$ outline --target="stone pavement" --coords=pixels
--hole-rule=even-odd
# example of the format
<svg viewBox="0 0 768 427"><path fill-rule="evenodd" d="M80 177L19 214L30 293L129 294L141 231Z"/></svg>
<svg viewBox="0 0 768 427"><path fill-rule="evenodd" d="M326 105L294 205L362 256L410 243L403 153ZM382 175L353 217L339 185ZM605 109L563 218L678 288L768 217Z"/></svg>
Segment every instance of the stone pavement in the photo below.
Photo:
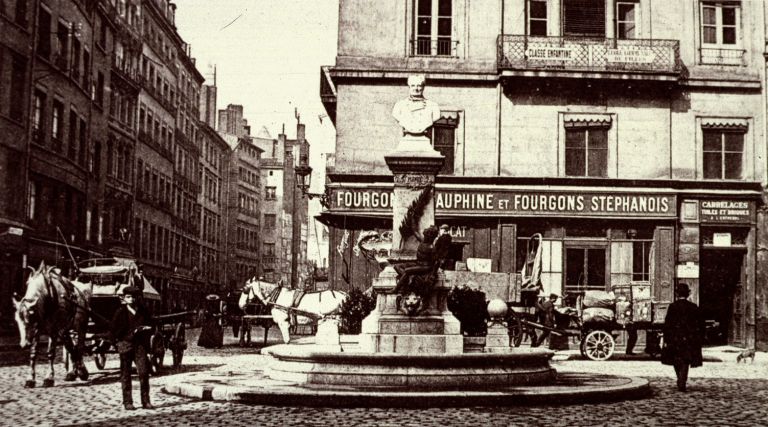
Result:
<svg viewBox="0 0 768 427"><path fill-rule="evenodd" d="M705 363L705 367L692 369L688 393L676 392L673 368L660 365L659 361L642 360L597 362L578 360L565 360L554 363L559 372L589 372L643 377L650 381L653 395L647 399L598 404L509 407L479 406L464 408L416 409L295 407L252 405L203 401L165 394L159 390L177 374L151 378L152 398L158 409L128 412L121 409L116 357L109 357L106 371L98 372L90 361L91 378L89 383L65 383L59 380L54 388L23 389L22 384L28 369L24 366L0 366L0 425L35 426L39 425L152 426L224 425L241 426L267 425L338 426L399 426L403 425L436 426L470 425L501 426L571 425L575 426L600 425L612 426L669 425L746 426L768 425L768 356L759 352L754 364L735 364L735 354L726 353L729 357L723 363ZM261 365L264 361L257 348L241 349L235 345L230 330L225 348L214 350L197 348L193 329L188 336L190 347L185 358L183 372L223 371L227 365L244 369ZM270 333L270 344L278 342L278 338ZM134 381L134 394L138 399L138 384Z"/></svg>

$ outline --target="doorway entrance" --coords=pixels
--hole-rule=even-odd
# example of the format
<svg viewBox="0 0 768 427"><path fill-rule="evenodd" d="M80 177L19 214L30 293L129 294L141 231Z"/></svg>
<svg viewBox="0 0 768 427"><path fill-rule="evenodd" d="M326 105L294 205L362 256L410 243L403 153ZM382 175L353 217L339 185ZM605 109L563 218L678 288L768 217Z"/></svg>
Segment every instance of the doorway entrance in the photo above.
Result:
<svg viewBox="0 0 768 427"><path fill-rule="evenodd" d="M704 318L707 322L708 329L705 339L705 345L743 345L744 318L742 289L746 279L745 268L745 252L741 250L715 249L703 249L701 253L700 268L700 281L699 304Z"/></svg>

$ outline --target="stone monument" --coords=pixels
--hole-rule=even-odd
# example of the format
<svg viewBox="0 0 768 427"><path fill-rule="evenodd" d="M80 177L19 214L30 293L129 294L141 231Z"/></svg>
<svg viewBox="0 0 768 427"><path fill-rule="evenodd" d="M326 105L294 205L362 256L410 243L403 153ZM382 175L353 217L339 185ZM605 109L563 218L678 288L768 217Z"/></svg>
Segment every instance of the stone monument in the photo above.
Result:
<svg viewBox="0 0 768 427"><path fill-rule="evenodd" d="M393 175L394 184L393 205L393 234L390 264L413 261L421 236L421 231L434 224L434 185L436 175L443 165L444 157L432 147L428 135L429 128L441 117L438 104L424 98L425 78L421 74L408 79L409 97L396 103L393 109L393 116L401 126L403 134L395 150L384 158ZM363 320L360 347L362 351L375 353L388 352L408 354L424 353L437 354L455 354L463 352L463 341L459 322L447 308L447 295L449 291L442 271L438 271L437 278L426 295L399 295L395 293L397 274L391 265L386 267L374 281L373 287L377 295L377 305L371 314Z"/></svg>

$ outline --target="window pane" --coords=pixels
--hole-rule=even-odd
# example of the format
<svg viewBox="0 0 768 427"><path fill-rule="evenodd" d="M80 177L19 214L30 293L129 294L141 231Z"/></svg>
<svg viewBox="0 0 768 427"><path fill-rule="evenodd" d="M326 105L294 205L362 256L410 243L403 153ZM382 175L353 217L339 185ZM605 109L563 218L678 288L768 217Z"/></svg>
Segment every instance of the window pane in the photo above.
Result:
<svg viewBox="0 0 768 427"><path fill-rule="evenodd" d="M441 16L451 16L452 14L452 0L439 0L438 9L438 15Z"/></svg>
<svg viewBox="0 0 768 427"><path fill-rule="evenodd" d="M723 7L722 10L722 24L726 26L734 26L736 23L736 9L731 7Z"/></svg>
<svg viewBox="0 0 768 427"><path fill-rule="evenodd" d="M709 179L721 179L721 167L722 157L720 152L712 153L704 152L703 162L704 170L703 169L704 178Z"/></svg>
<svg viewBox="0 0 768 427"><path fill-rule="evenodd" d="M431 0L418 0L418 14L421 15L431 15L432 11L432 4Z"/></svg>
<svg viewBox="0 0 768 427"><path fill-rule="evenodd" d="M618 39L635 39L635 23L618 23Z"/></svg>
<svg viewBox="0 0 768 427"><path fill-rule="evenodd" d="M585 150L581 149L566 149L565 155L566 169L566 176L585 176L586 172L585 157Z"/></svg>
<svg viewBox="0 0 768 427"><path fill-rule="evenodd" d="M431 34L431 19L429 18L421 18L418 20L417 29L417 34L420 35L427 35L427 36Z"/></svg>
<svg viewBox="0 0 768 427"><path fill-rule="evenodd" d="M651 246L650 242L633 242L633 255L632 259L633 265L633 273L632 280L637 281L645 281L649 280L649 274L650 246Z"/></svg>
<svg viewBox="0 0 768 427"><path fill-rule="evenodd" d="M713 7L709 6L705 6L703 9L703 14L702 21L704 25L716 25L716 9Z"/></svg>
<svg viewBox="0 0 768 427"><path fill-rule="evenodd" d="M573 148L586 148L586 130L574 130L570 129L566 131L566 138L565 145L566 149Z"/></svg>
<svg viewBox="0 0 768 427"><path fill-rule="evenodd" d="M714 27L704 27L703 30L703 43L710 44L715 44L717 43L716 32L716 28Z"/></svg>
<svg viewBox="0 0 768 427"><path fill-rule="evenodd" d="M618 4L617 9L617 20L627 22L627 21L631 22L635 22L635 5L629 4L623 3L625 4Z"/></svg>
<svg viewBox="0 0 768 427"><path fill-rule="evenodd" d="M725 145L725 151L738 152L743 152L743 142L744 134L740 133L724 133Z"/></svg>
<svg viewBox="0 0 768 427"><path fill-rule="evenodd" d="M530 8L529 13L531 18L535 18L546 19L547 16L546 3L545 1L531 1L529 5Z"/></svg>
<svg viewBox="0 0 768 427"><path fill-rule="evenodd" d="M547 28L546 21L530 21L530 28L529 35L536 36L547 36Z"/></svg>
<svg viewBox="0 0 768 427"><path fill-rule="evenodd" d="M441 36L450 36L452 33L451 19L449 18L439 18L438 21L438 35Z"/></svg>
<svg viewBox="0 0 768 427"><path fill-rule="evenodd" d="M580 249L570 248L566 250L566 273L565 278L566 282L565 284L566 288L577 289L581 288L585 284L586 276L584 270L584 263L585 249Z"/></svg>
<svg viewBox="0 0 768 427"><path fill-rule="evenodd" d="M590 288L594 288L605 289L605 250L601 249L588 249L587 252L587 281L588 279L587 286Z"/></svg>
<svg viewBox="0 0 768 427"><path fill-rule="evenodd" d="M736 44L736 31L735 27L727 27L723 28L723 44Z"/></svg>
<svg viewBox="0 0 768 427"><path fill-rule="evenodd" d="M703 149L705 152L709 151L713 151L720 152L721 148L721 133L717 132L709 131L703 131Z"/></svg>
<svg viewBox="0 0 768 427"><path fill-rule="evenodd" d="M607 177L607 150L594 150L590 149L588 153L588 176L595 177Z"/></svg>
<svg viewBox="0 0 768 427"><path fill-rule="evenodd" d="M607 148L607 130L603 129L590 129L588 135L588 149L599 148Z"/></svg>
<svg viewBox="0 0 768 427"><path fill-rule="evenodd" d="M724 178L729 179L742 179L742 153L734 154L725 153L725 169Z"/></svg>

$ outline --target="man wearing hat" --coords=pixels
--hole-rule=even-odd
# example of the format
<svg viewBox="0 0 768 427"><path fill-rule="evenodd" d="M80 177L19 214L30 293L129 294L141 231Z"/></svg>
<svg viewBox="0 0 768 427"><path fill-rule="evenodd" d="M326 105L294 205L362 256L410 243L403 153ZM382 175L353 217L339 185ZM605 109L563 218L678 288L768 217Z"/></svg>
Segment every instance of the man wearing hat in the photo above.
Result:
<svg viewBox="0 0 768 427"><path fill-rule="evenodd" d="M691 291L686 284L678 284L676 288L676 299L669 307L665 319L663 330L664 345L662 349L661 360L664 365L673 365L677 378L677 386L680 391L686 391L689 368L702 366L703 359L702 354L702 345L704 334L704 320L697 305L688 300Z"/></svg>
<svg viewBox="0 0 768 427"><path fill-rule="evenodd" d="M132 286L128 286L122 290L122 304L113 317L111 332L120 357L121 384L123 397L123 403L126 410L131 410L135 409L132 396L131 371L132 363L135 363L140 385L140 392L142 407L146 409L153 409L149 396L149 371L147 355L151 330L151 317L142 304L137 300L142 291Z"/></svg>
<svg viewBox="0 0 768 427"><path fill-rule="evenodd" d="M555 324L555 303L559 297L556 293L551 293L548 300L543 301L537 300L536 303L536 307L539 314L539 318L543 325L549 328L554 328ZM541 335L532 342L531 347L539 347L550 334L550 330L545 329Z"/></svg>

